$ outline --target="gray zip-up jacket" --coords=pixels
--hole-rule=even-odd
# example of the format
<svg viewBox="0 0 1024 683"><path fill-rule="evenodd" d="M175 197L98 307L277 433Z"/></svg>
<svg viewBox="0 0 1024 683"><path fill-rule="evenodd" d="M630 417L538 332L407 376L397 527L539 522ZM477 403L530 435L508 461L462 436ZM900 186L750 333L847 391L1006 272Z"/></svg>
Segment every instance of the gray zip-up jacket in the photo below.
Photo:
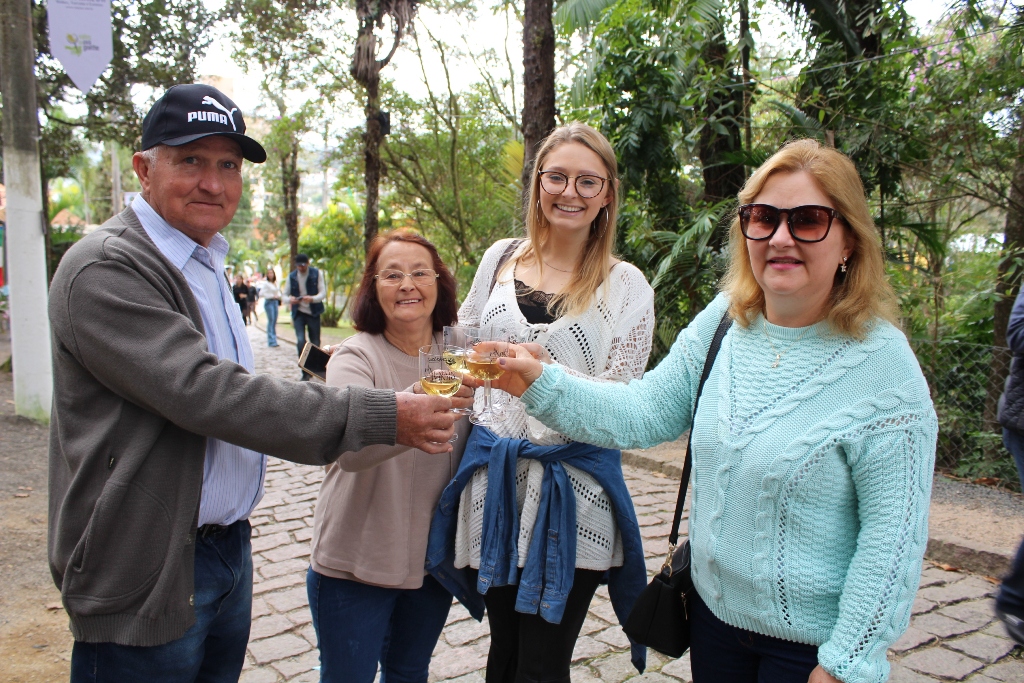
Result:
<svg viewBox="0 0 1024 683"><path fill-rule="evenodd" d="M207 436L279 457L312 465L325 465L342 454L376 444L395 444L398 411L393 391L353 387L342 389L254 374L209 352L197 303L183 274L165 259L129 207L68 250L54 276L49 293L54 379L49 458L49 563L77 640L152 647L179 638L194 622L193 596L194 550Z"/></svg>

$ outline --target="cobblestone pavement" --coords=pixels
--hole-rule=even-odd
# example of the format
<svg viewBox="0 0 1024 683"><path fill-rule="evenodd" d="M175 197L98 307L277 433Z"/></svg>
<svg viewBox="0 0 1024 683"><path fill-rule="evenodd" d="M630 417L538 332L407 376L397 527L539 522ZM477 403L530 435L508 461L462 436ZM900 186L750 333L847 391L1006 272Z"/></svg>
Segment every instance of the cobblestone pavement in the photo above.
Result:
<svg viewBox="0 0 1024 683"><path fill-rule="evenodd" d="M308 610L304 577L307 568L314 506L323 470L272 459L268 469L265 498L252 515L254 578L253 624L242 683L306 682L318 680L316 641ZM1024 683L1024 652L1016 650L992 612L992 596L996 587L988 578L925 564L910 629L891 650L892 683L926 683L936 681ZM615 619L605 586L595 596L574 654L573 683L633 681L637 683L687 683L691 680L688 657L673 661L650 651L647 673L638 677L629 660L627 641ZM456 603L432 657L430 680L482 683L488 645L488 622L478 623ZM625 474L641 528L649 571L656 571L662 559L675 500L675 482L661 474L626 467ZM258 371L293 379L298 377L294 349L289 345L267 349L264 334L250 328Z"/></svg>

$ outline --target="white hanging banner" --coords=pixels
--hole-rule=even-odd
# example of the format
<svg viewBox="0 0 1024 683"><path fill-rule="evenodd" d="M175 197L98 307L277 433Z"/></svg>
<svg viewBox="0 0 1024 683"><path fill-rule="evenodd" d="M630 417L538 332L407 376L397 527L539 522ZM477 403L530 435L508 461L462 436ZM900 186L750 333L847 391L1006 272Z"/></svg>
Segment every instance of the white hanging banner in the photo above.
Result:
<svg viewBox="0 0 1024 683"><path fill-rule="evenodd" d="M51 54L60 62L75 85L84 93L88 93L97 79L107 67L113 57L111 11L110 0L48 0L47 6L48 12L50 48Z"/></svg>

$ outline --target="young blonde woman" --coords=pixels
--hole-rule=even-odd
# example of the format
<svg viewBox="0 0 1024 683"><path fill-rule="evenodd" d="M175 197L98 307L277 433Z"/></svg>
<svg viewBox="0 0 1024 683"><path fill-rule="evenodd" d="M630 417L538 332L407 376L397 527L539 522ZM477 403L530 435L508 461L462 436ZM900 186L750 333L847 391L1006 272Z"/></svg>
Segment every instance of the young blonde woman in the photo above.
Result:
<svg viewBox="0 0 1024 683"><path fill-rule="evenodd" d="M522 397L529 413L566 435L611 447L646 447L674 439L689 429L696 391L712 336L725 314L734 319L705 385L693 423L693 505L689 524L695 597L690 601L692 670L695 683L883 683L888 677L887 649L908 626L927 538L927 516L938 424L926 382L903 333L896 326L895 296L885 276L882 250L855 166L842 154L808 139L787 144L754 173L739 194L740 207L731 232L731 265L720 295L680 334L669 355L644 378L625 387L582 381L517 349L499 386Z"/></svg>
<svg viewBox="0 0 1024 683"><path fill-rule="evenodd" d="M571 655L596 587L607 580L615 612L623 622L647 578L636 518L622 474L620 452L576 442L528 418L519 399L495 391L499 417L490 428L475 427L457 475L443 495L432 525L427 566L479 619L486 603L491 636L486 681L568 681ZM566 373L622 384L643 375L650 350L654 326L653 291L638 268L613 258L618 187L615 156L607 140L590 126L574 123L554 131L537 150L525 240L500 240L486 252L458 317L461 325L496 325L542 345ZM644 649L634 648L634 664L643 671Z"/></svg>

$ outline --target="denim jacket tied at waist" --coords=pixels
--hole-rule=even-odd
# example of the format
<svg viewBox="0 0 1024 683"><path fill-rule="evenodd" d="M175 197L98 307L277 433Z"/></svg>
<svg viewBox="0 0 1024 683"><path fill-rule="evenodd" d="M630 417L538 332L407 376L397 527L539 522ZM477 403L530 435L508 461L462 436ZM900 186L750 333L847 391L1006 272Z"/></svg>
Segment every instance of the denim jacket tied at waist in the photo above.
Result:
<svg viewBox="0 0 1024 683"><path fill-rule="evenodd" d="M443 492L431 523L425 568L480 621L484 614L483 594L492 586L519 585L516 611L539 615L553 624L561 621L574 576L576 555L576 498L562 462L593 476L606 492L612 504L623 546L624 565L608 570L609 595L620 624L624 623L635 601L648 582L637 518L621 471L621 452L578 442L557 446L538 446L526 440L503 438L478 425L469 437L459 470ZM455 538L461 494L477 469L488 466L488 485L484 506L478 584L473 588L467 570L454 568ZM518 571L518 535L519 525L515 481L518 458L536 459L545 465L538 514L522 574ZM633 664L641 674L645 668L646 648L631 641Z"/></svg>

